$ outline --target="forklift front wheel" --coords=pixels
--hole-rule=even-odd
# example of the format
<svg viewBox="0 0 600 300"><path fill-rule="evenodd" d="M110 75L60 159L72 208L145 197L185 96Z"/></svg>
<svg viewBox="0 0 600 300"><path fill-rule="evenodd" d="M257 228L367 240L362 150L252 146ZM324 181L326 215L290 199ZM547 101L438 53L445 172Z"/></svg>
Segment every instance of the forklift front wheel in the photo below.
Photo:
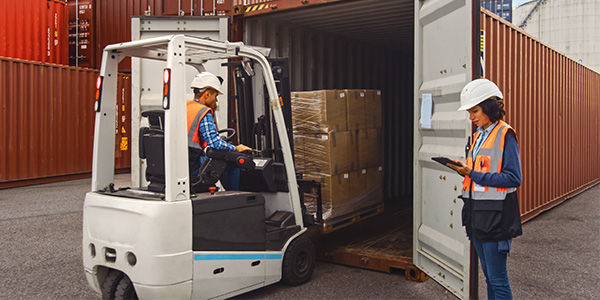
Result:
<svg viewBox="0 0 600 300"><path fill-rule="evenodd" d="M301 236L292 241L286 250L283 261L282 274L282 281L287 284L296 286L307 282L310 278L313 272L316 254L315 248L311 240L305 237Z"/></svg>
<svg viewBox="0 0 600 300"><path fill-rule="evenodd" d="M110 270L101 288L102 292L102 298L105 299L138 299L138 298L133 285L128 276L121 272L117 270Z"/></svg>

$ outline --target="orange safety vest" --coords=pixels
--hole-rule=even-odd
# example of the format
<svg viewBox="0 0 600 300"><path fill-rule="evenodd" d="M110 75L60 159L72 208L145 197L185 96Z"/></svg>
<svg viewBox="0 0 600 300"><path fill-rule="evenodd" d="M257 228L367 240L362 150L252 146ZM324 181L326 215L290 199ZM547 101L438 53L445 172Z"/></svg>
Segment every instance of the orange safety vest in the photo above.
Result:
<svg viewBox="0 0 600 300"><path fill-rule="evenodd" d="M212 113L212 109L205 105L193 100L187 102L186 106L187 114L188 142L188 147L202 150L206 148L207 144L198 133L198 129L199 123L209 111Z"/></svg>
<svg viewBox="0 0 600 300"><path fill-rule="evenodd" d="M485 173L501 173L503 153L505 145L505 137L509 130L516 134L513 128L503 121L499 121L482 145L475 159L475 163L473 163L473 149L476 142L482 133L480 132L475 133L471 147L467 156L467 165L471 166L474 171ZM516 188L505 188L484 186L473 183L471 179L468 175L464 178L462 192L463 198L469 198L475 200L504 200L507 194L516 191Z"/></svg>

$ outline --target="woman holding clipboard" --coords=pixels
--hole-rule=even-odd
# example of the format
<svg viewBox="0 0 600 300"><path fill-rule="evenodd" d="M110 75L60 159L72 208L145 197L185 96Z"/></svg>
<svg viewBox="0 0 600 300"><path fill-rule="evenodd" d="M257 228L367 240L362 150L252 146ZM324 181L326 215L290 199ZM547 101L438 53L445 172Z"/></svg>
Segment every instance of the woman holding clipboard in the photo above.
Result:
<svg viewBox="0 0 600 300"><path fill-rule="evenodd" d="M513 299L507 272L507 256L510 251L511 239L522 234L519 205L515 188L520 187L522 178L519 148L515 130L502 120L505 114L504 105L501 101L503 94L494 83L486 79L476 79L465 86L461 93L461 106L458 111L468 110L471 121L478 127L473 138L473 143L469 149L466 164L456 161L461 165L449 164L445 165L464 176L462 195L464 203L462 214L463 221L468 237L473 243L480 259L482 269L486 278L488 299Z"/></svg>

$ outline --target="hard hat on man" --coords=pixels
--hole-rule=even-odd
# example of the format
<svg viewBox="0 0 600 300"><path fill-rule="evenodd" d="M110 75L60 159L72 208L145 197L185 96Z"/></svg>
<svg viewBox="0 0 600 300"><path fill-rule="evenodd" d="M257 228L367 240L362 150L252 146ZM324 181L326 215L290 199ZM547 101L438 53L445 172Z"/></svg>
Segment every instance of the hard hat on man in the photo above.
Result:
<svg viewBox="0 0 600 300"><path fill-rule="evenodd" d="M460 101L461 105L458 111L462 111L467 110L492 97L496 97L503 100L503 95L499 88L494 83L487 79L477 79L470 82L462 89Z"/></svg>
<svg viewBox="0 0 600 300"><path fill-rule="evenodd" d="M202 72L198 74L193 78L190 88L191 87L192 89L196 88L198 89L211 88L215 90L220 94L224 94L223 93L220 88L221 83L219 79L213 74L209 72Z"/></svg>

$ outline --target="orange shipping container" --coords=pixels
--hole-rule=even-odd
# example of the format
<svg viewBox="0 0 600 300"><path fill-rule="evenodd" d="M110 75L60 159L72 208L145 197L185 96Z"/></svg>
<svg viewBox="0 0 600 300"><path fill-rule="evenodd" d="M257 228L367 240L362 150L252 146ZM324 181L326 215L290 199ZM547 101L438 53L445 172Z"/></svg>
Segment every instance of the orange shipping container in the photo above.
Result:
<svg viewBox="0 0 600 300"><path fill-rule="evenodd" d="M18 1L0 1L0 52L0 56L50 63L63 64L68 64L68 13L66 1L62 0L22 0Z"/></svg>
<svg viewBox="0 0 600 300"><path fill-rule="evenodd" d="M0 188L12 187L43 182L55 181L84 176L88 176L91 171L93 136L95 114L93 107L95 88L95 81L98 75L96 70L78 68L5 58L0 58L0 119L3 123L0 127ZM122 92L119 113L115 122L116 138L115 169L125 169L130 167L131 161L129 142L130 138L130 117L131 81L128 76L121 75L118 89Z"/></svg>

